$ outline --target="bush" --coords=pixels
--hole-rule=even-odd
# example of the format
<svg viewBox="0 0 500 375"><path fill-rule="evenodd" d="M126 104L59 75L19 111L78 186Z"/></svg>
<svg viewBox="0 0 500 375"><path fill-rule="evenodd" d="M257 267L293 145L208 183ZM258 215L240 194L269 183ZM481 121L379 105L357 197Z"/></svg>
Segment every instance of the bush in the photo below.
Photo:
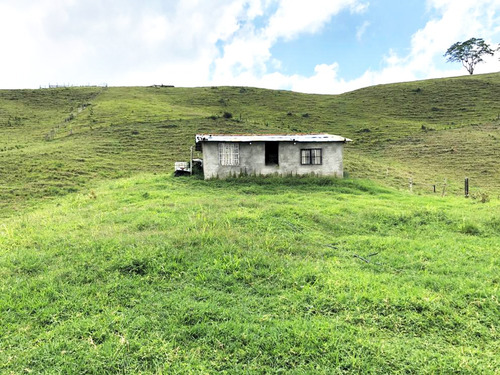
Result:
<svg viewBox="0 0 500 375"><path fill-rule="evenodd" d="M476 224L464 220L462 224L459 229L459 232L464 234L473 235L477 235L481 234L481 232L479 228Z"/></svg>
<svg viewBox="0 0 500 375"><path fill-rule="evenodd" d="M490 198L488 194L483 192L479 192L471 195L471 197L472 199L477 200L482 203L486 203L490 201Z"/></svg>

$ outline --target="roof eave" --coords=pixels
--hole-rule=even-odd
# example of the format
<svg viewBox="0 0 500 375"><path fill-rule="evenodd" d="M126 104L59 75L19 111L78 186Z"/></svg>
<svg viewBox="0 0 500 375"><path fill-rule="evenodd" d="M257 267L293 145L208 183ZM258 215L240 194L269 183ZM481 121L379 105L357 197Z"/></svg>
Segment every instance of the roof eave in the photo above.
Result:
<svg viewBox="0 0 500 375"><path fill-rule="evenodd" d="M241 135L213 134L197 134L195 139L196 143L203 142L240 142L244 143L251 142L265 142L269 141L288 142L300 143L329 142L351 142L351 139L336 135L326 134L293 135Z"/></svg>

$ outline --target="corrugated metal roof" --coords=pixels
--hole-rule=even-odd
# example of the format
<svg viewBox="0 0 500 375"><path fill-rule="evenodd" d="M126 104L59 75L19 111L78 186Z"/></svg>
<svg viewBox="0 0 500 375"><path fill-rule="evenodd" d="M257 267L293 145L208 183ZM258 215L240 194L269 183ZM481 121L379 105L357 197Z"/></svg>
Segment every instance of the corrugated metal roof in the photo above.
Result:
<svg viewBox="0 0 500 375"><path fill-rule="evenodd" d="M349 142L353 140L338 135L322 134L277 135L234 135L212 134L196 134L196 143L203 142L259 142L257 141L266 142L274 141L283 142Z"/></svg>

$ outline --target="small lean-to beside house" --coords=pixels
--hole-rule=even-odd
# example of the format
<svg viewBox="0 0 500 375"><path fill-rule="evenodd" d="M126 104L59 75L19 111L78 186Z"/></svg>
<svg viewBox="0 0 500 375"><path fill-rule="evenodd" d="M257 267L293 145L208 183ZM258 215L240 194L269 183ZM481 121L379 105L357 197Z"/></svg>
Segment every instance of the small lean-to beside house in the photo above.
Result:
<svg viewBox="0 0 500 375"><path fill-rule="evenodd" d="M203 152L203 167L205 179L216 178L224 178L229 176L245 174L266 175L274 174L281 175L305 175L310 174L343 177L343 148L345 143L352 140L341 136L326 134L289 135L219 135L199 134L195 136L197 150Z"/></svg>

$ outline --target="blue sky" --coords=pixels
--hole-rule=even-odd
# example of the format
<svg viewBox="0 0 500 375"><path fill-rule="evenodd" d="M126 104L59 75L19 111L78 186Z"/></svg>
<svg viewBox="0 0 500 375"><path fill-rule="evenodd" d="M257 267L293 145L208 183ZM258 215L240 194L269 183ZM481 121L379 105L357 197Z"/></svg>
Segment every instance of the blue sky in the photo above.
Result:
<svg viewBox="0 0 500 375"><path fill-rule="evenodd" d="M282 41L278 42L271 50L274 57L282 62L283 71L289 74L298 74L305 75L312 74L318 61L337 61L341 67L339 72L343 78L350 80L362 74L367 68L378 69L383 56L390 48L398 53L405 54L409 52L409 46L413 33L417 30L424 27L427 19L425 1L376 0L370 1L368 10L360 14L351 14L346 10L331 18L333 19L318 34L309 34L288 42ZM391 10L390 14L387 9Z"/></svg>
<svg viewBox="0 0 500 375"><path fill-rule="evenodd" d="M468 74L459 64L446 63L443 54L452 43L479 36L496 48L500 42L500 0L477 0L473 1L441 0L174 0L0 0L0 88L36 88L50 84L84 85L88 84L129 85L171 84L181 86L243 85L315 93L340 93L371 85ZM476 68L477 73L500 72L500 51L496 57L488 59Z"/></svg>

